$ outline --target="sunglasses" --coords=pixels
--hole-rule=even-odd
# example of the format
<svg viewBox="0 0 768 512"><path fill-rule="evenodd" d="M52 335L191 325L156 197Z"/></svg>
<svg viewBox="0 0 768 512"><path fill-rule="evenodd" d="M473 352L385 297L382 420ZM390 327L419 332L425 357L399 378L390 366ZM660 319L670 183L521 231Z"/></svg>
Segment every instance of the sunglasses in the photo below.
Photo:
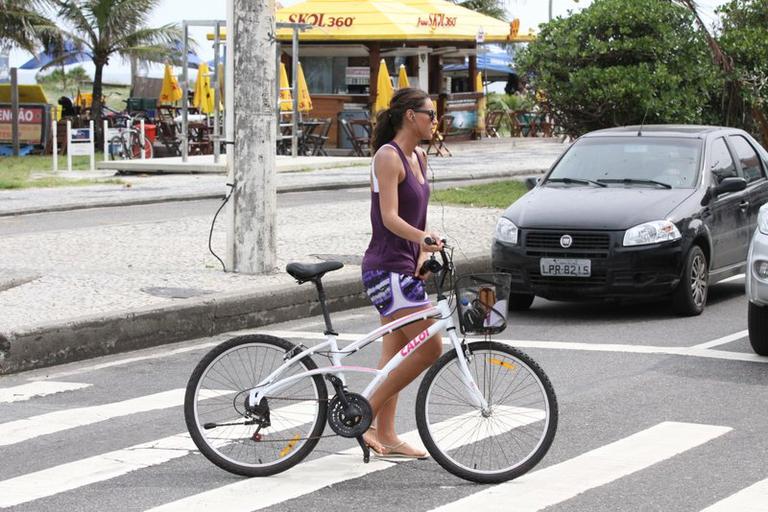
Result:
<svg viewBox="0 0 768 512"><path fill-rule="evenodd" d="M436 112L433 110L413 109L414 112L419 113L424 113L429 115L430 119L430 121L434 121L436 118Z"/></svg>

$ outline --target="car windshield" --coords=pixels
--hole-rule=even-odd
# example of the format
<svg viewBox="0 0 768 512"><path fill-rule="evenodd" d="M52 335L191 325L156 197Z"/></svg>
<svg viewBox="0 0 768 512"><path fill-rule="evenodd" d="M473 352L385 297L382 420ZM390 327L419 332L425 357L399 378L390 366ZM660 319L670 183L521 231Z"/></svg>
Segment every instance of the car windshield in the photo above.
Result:
<svg viewBox="0 0 768 512"><path fill-rule="evenodd" d="M554 169L545 182L560 187L604 184L610 187L641 187L662 189L673 188L695 188L697 179L701 141L697 139L643 136L641 137L616 137L586 138L579 141L568 151Z"/></svg>

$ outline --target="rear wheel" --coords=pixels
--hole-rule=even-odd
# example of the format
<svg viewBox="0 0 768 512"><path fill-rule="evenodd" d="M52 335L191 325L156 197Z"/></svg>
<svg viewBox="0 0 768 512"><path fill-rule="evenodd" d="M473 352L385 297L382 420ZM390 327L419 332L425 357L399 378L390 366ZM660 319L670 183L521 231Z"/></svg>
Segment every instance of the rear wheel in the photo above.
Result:
<svg viewBox="0 0 768 512"><path fill-rule="evenodd" d="M760 355L768 356L768 307L763 306L759 306L749 301L748 306L748 328L750 344L755 352Z"/></svg>
<svg viewBox="0 0 768 512"><path fill-rule="evenodd" d="M676 313L683 316L694 316L702 313L706 304L708 291L708 261L703 251L698 245L694 245L687 254L682 277L672 297L672 304Z"/></svg>
<svg viewBox="0 0 768 512"><path fill-rule="evenodd" d="M535 297L533 294L526 294L510 293L509 300L509 310L514 311L518 311L525 310L529 309L533 302Z"/></svg>
<svg viewBox="0 0 768 512"><path fill-rule="evenodd" d="M484 412L470 402L468 391L462 379L455 350L445 353L424 377L417 395L416 416L419 433L425 446L436 461L445 469L460 478L481 483L497 483L513 479L527 472L539 462L548 450L553 440L557 426L558 408L554 391L548 378L535 362L523 352L504 344L493 342L475 342L466 346L471 358L468 362L470 372L489 405L489 410Z"/></svg>
<svg viewBox="0 0 768 512"><path fill-rule="evenodd" d="M327 389L320 375L302 377L266 397L267 424L262 421L264 409L246 407L246 401L250 390L284 363L284 355L296 346L283 339L261 335L247 335L234 338L217 346L202 359L193 372L187 385L184 408L186 424L193 440L203 455L216 465L232 473L247 476L268 476L284 471L303 460L317 444L325 426L327 410ZM281 379L318 368L308 356L281 374Z"/></svg>

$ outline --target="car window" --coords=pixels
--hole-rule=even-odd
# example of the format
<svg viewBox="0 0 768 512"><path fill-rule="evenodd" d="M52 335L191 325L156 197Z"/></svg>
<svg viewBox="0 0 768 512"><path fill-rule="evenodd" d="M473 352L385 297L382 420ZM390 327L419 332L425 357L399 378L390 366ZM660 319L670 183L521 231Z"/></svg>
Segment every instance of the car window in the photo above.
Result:
<svg viewBox="0 0 768 512"><path fill-rule="evenodd" d="M731 177L739 177L734 161L723 138L719 138L714 141L710 150L709 161L709 168L715 180L715 184L719 184L724 178Z"/></svg>
<svg viewBox="0 0 768 512"><path fill-rule="evenodd" d="M748 183L755 181L765 176L764 175L759 156L757 154L754 149L744 137L739 135L732 135L729 138L736 152L737 157L740 161L744 176Z"/></svg>
<svg viewBox="0 0 768 512"><path fill-rule="evenodd" d="M695 188L697 181L700 162L701 144L699 139L645 136L633 137L590 137L581 139L566 153L548 177L546 183L552 180L553 186L568 186L562 180L588 180L612 186L653 186L652 181L673 188ZM623 180L633 180L637 183L624 183Z"/></svg>

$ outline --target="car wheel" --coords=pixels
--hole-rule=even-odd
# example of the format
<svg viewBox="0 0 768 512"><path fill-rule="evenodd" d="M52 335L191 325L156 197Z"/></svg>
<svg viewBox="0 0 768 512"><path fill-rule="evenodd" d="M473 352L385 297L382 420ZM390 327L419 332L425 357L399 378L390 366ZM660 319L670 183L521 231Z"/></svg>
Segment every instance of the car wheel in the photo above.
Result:
<svg viewBox="0 0 768 512"><path fill-rule="evenodd" d="M701 314L706 304L708 289L708 263L705 255L699 246L694 245L688 253L686 257L682 279L672 296L672 302L675 312L683 316L693 316Z"/></svg>
<svg viewBox="0 0 768 512"><path fill-rule="evenodd" d="M529 309L535 297L533 294L523 294L511 293L509 297L509 310L516 311L526 310Z"/></svg>
<svg viewBox="0 0 768 512"><path fill-rule="evenodd" d="M750 344L755 352L760 355L768 355L768 307L761 307L749 301L748 308L748 328Z"/></svg>

